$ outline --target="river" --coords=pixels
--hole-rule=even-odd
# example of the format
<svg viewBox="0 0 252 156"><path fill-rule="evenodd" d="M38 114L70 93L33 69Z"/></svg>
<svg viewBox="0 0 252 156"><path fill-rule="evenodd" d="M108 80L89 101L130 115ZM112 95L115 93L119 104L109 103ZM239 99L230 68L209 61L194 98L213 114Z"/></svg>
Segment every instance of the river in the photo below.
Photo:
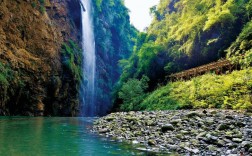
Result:
<svg viewBox="0 0 252 156"><path fill-rule="evenodd" d="M56 117L58 118L50 117L0 117L0 155L7 156L76 156L111 156L118 155L122 156L135 155L148 155L148 154L136 150L130 145L109 140L98 135L90 132L94 118L74 118Z"/></svg>

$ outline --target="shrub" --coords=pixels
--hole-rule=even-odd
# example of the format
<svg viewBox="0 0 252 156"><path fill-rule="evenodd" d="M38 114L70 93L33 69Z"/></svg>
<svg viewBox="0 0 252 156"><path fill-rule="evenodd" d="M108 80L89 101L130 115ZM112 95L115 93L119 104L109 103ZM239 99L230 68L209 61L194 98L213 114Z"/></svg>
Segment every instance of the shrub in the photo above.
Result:
<svg viewBox="0 0 252 156"><path fill-rule="evenodd" d="M33 2L31 4L33 8L36 8L36 4L37 3Z"/></svg>
<svg viewBox="0 0 252 156"><path fill-rule="evenodd" d="M40 4L43 5L45 4L45 0L39 0Z"/></svg>
<svg viewBox="0 0 252 156"><path fill-rule="evenodd" d="M123 100L123 104L121 106L121 110L125 111L136 110L140 110L139 105L146 96L145 91L148 87L148 84L149 78L145 76L144 76L140 79L142 80L134 79L130 79L125 83L123 85L120 91L119 92L119 98Z"/></svg>
<svg viewBox="0 0 252 156"><path fill-rule="evenodd" d="M75 42L71 40L70 39L67 43L63 43L61 52L62 56L62 60L64 68L70 72L76 81L80 82L82 75L81 69L82 59L82 55L81 50Z"/></svg>
<svg viewBox="0 0 252 156"><path fill-rule="evenodd" d="M252 69L246 69L239 71L235 71L230 74L226 75L220 75L208 74L198 77L192 79L188 81L178 81L180 82L169 83L165 86L159 88L153 92L146 98L143 101L140 105L141 110L164 110L169 109L192 108L214 108L237 109L246 109L252 107L251 99L252 81Z"/></svg>
<svg viewBox="0 0 252 156"><path fill-rule="evenodd" d="M44 6L40 6L40 11L43 15L45 12L46 11Z"/></svg>

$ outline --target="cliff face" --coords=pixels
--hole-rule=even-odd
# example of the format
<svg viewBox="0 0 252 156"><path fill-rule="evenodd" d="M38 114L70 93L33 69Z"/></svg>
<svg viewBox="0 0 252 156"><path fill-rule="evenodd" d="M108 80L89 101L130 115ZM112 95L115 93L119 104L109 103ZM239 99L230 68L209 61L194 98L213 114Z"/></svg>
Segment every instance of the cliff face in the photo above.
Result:
<svg viewBox="0 0 252 156"><path fill-rule="evenodd" d="M80 6L78 0L20 0L0 0L0 115L61 115L72 116L76 115L78 106L78 96L77 90L79 83L75 78L67 73L62 64L62 44L69 41L79 43L80 33Z"/></svg>

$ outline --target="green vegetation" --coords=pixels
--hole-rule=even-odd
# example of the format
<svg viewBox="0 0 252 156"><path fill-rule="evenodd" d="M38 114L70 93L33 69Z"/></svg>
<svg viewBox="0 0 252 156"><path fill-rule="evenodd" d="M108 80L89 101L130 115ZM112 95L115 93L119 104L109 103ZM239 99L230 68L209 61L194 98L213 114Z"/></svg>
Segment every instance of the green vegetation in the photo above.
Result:
<svg viewBox="0 0 252 156"><path fill-rule="evenodd" d="M192 79L188 81L182 81L171 83L169 83L165 86L159 88L150 94L144 101L140 103L134 100L127 100L130 105L123 104L121 107L125 110L132 110L132 105L136 106L133 108L139 108L136 110L164 110L171 109L194 108L214 108L237 109L246 109L252 107L251 103L252 101L251 93L252 87L252 69L245 69L247 70L236 71L230 74L226 75L220 75L208 74L198 77ZM128 88L129 91L133 89L133 85L132 88ZM136 96L140 97L145 94Z"/></svg>
<svg viewBox="0 0 252 156"><path fill-rule="evenodd" d="M95 3L97 9L99 9L97 10L101 12L102 10L101 9L101 5L103 0L96 0Z"/></svg>
<svg viewBox="0 0 252 156"><path fill-rule="evenodd" d="M10 83L9 82L13 80L14 76L13 78L13 72L8 64L4 64L0 62L0 72L1 70L0 77L0 94L1 92L0 97L0 108L4 106L9 98L8 95L8 90L10 86Z"/></svg>
<svg viewBox="0 0 252 156"><path fill-rule="evenodd" d="M145 76L144 75L141 79L141 80L134 79L130 79L125 83L123 85L119 93L119 99L120 97L123 101L123 103L121 107L121 110L127 111L134 110L139 110L139 105L147 95L143 92L148 88L148 84L149 78Z"/></svg>
<svg viewBox="0 0 252 156"><path fill-rule="evenodd" d="M196 0L192 1L184 0L160 0L160 5L151 7L150 12L154 18L151 25L146 32L139 33L134 48L132 55L128 58L121 60L120 64L123 70L118 86L115 91L117 96L115 107L125 108L119 104L126 104L119 95L119 92L125 84L131 79L140 79L144 75L150 78L149 85L144 94L155 91L136 108L143 109L167 109L188 108L207 107L240 109L245 108L252 103L248 99L249 86L242 82L237 83L234 77L240 72L235 72L227 77L230 81L226 80L226 76L220 76L208 75L185 82L170 83L165 87L154 91L160 83L166 82L166 77L171 74L215 61L221 58L227 58L240 64L244 71L241 71L240 76L243 77L247 68L251 66L252 58L252 24L251 20L252 10L252 0L211 0ZM220 86L214 90L209 89L207 90L202 89L208 84ZM211 81L207 83L207 76ZM160 99L154 97L157 95Z"/></svg>
<svg viewBox="0 0 252 156"><path fill-rule="evenodd" d="M97 59L97 77L100 77L97 80L97 95L96 99L97 103L97 108L103 110L107 111L110 109L106 107L111 105L112 101L112 95L107 93L111 93L113 88L118 80L120 75L122 71L118 64L119 60L129 58L130 54L131 55L135 39L137 34L137 30L132 26L130 24L128 10L124 5L124 0L94 0L93 5L94 11L93 18L95 30L95 36ZM104 114L107 112L103 112Z"/></svg>
<svg viewBox="0 0 252 156"><path fill-rule="evenodd" d="M237 0L239 1L229 0L226 1L216 0L211 1L201 0L190 1L186 0L168 0L170 1L161 0L159 5L151 8L151 12L154 17L154 19L146 34L140 34L133 54L126 64L124 64L124 71L122 77L122 81L126 80L129 78L138 78L142 75L146 75L150 78L152 82L163 81L164 77L172 73L204 64L214 61L226 55L225 51L236 39L239 34L244 30L244 34L252 29L248 24L241 25L241 22L248 23L250 19L250 13L245 9L249 8L251 1ZM142 68L147 65L152 67L159 65L154 69L158 70L154 76L149 74L153 73L153 68ZM161 47L151 54L146 47Z"/></svg>
<svg viewBox="0 0 252 156"><path fill-rule="evenodd" d="M36 8L36 4L37 3L33 2L31 4L33 8Z"/></svg>
<svg viewBox="0 0 252 156"><path fill-rule="evenodd" d="M80 82L82 77L81 69L82 61L82 52L78 45L74 42L74 41L70 40L68 42L63 44L62 46L62 50L61 51L62 55L63 69L66 69L72 76L77 82Z"/></svg>
<svg viewBox="0 0 252 156"><path fill-rule="evenodd" d="M251 66L252 62L252 39L251 41L252 35L252 21L249 21L244 27L242 31L239 35L235 42L231 45L227 51L228 53L228 57L235 62L239 62L242 66L244 68Z"/></svg>
<svg viewBox="0 0 252 156"><path fill-rule="evenodd" d="M44 6L40 6L40 9L39 9L42 14L43 14L47 11L46 10Z"/></svg>
<svg viewBox="0 0 252 156"><path fill-rule="evenodd" d="M9 66L4 64L0 62L0 72L1 70L0 77L0 85L5 88L6 87L10 86L9 85L9 82L7 82L13 79L13 72Z"/></svg>
<svg viewBox="0 0 252 156"><path fill-rule="evenodd" d="M39 0L40 6L39 5L39 10L43 15L46 11L45 6L45 0ZM32 5L33 7L33 2Z"/></svg>

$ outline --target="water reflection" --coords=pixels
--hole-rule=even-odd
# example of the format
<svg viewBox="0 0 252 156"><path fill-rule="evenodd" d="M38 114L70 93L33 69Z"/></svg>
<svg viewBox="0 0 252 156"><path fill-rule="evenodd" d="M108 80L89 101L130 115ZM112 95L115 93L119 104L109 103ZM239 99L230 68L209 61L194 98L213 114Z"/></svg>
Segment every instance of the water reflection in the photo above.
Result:
<svg viewBox="0 0 252 156"><path fill-rule="evenodd" d="M36 118L20 117L0 117L0 155L17 156L41 156L45 155L46 156L50 155L59 156L63 155L70 156L80 155L83 156L109 156L118 155L122 156L135 155L146 155L148 154L138 151L134 150L131 146L121 143L110 141L94 134L90 133L88 129L92 126L93 118L46 118L40 117Z"/></svg>

